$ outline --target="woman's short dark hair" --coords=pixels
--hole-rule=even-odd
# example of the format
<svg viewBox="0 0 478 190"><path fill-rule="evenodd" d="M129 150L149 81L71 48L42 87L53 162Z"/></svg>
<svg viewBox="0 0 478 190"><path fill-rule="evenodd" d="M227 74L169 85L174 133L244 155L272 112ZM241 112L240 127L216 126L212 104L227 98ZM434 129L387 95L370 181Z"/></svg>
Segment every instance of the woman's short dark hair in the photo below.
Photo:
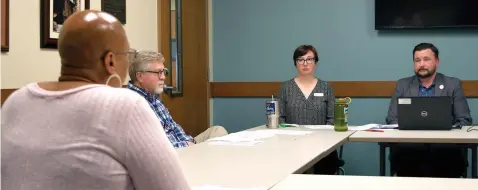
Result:
<svg viewBox="0 0 478 190"><path fill-rule="evenodd" d="M296 60L300 57L306 54L310 51L313 52L315 61L315 63L317 63L319 59L316 49L311 45L302 45L298 47L297 47L295 51L294 50L293 59L295 67L297 65Z"/></svg>

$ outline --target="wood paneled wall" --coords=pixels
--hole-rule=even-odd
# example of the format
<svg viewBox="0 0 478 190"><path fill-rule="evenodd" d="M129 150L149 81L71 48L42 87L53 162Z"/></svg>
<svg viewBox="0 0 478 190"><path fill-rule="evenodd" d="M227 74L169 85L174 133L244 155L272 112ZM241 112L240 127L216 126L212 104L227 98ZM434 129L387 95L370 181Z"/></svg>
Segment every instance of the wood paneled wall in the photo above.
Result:
<svg viewBox="0 0 478 190"><path fill-rule="evenodd" d="M282 82L211 82L211 97L271 97L271 95L277 95ZM335 97L347 97L370 98L388 98L393 94L395 87L395 81L330 81L329 83L333 86ZM464 89L465 96L470 97L478 97L478 80L471 80L467 81L461 81Z"/></svg>

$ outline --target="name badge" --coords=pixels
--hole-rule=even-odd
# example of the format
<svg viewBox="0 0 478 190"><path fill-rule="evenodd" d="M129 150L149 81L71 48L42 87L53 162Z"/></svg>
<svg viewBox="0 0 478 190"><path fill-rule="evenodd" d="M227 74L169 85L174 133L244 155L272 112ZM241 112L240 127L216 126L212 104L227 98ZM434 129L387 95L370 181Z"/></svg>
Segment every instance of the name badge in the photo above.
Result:
<svg viewBox="0 0 478 190"><path fill-rule="evenodd" d="M407 104L407 105L411 104L411 99L409 98L399 98L398 100L398 104Z"/></svg>
<svg viewBox="0 0 478 190"><path fill-rule="evenodd" d="M323 97L325 95L322 93L314 93L314 96L317 97Z"/></svg>

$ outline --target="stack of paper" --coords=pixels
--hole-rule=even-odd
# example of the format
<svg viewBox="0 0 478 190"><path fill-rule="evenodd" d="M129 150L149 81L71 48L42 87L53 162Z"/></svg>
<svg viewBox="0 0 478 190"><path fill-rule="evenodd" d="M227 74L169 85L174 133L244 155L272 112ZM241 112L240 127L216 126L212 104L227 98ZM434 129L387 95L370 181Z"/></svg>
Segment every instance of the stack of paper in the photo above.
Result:
<svg viewBox="0 0 478 190"><path fill-rule="evenodd" d="M258 139L262 139L266 138L271 137L274 135L261 134L254 133L250 133L250 131L244 131L242 132L232 133L225 136L218 137L214 138L208 140L210 145L225 145L246 146L252 146L254 145L263 142Z"/></svg>
<svg viewBox="0 0 478 190"><path fill-rule="evenodd" d="M273 129L264 129L266 130L245 131L234 133L224 136L213 138L208 140L210 145L227 145L248 146L252 146L261 142L265 139L270 138L276 135L305 135L313 133L312 131L289 130Z"/></svg>
<svg viewBox="0 0 478 190"><path fill-rule="evenodd" d="M361 130L378 129L394 129L398 128L398 126L397 124L391 125L374 124L373 124L365 124L367 125L357 126L349 127L350 130L357 130L357 131Z"/></svg>
<svg viewBox="0 0 478 190"><path fill-rule="evenodd" d="M257 139L255 140L262 139L266 139L272 137L276 135L277 134L272 131L266 130L257 130L253 131L246 131L238 132L237 135L250 138Z"/></svg>
<svg viewBox="0 0 478 190"><path fill-rule="evenodd" d="M370 129L377 128L381 125L377 124L365 124L367 125L357 126L351 126L347 127L350 129L348 130L359 131L368 130Z"/></svg>

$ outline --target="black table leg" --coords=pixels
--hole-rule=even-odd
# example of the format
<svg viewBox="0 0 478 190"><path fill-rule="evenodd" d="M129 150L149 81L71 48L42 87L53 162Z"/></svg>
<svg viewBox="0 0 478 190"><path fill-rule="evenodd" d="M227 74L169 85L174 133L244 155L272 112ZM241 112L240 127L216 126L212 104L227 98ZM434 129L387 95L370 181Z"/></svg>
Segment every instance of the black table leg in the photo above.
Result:
<svg viewBox="0 0 478 190"><path fill-rule="evenodd" d="M472 169L472 176L470 177L474 178L478 178L477 169L477 161L478 163L477 158L478 146L474 146L473 148L472 146L472 161L471 165Z"/></svg>
<svg viewBox="0 0 478 190"><path fill-rule="evenodd" d="M386 174L385 155L386 157L386 145L383 143L379 143L380 149L379 153L380 155L380 176L385 176Z"/></svg>

